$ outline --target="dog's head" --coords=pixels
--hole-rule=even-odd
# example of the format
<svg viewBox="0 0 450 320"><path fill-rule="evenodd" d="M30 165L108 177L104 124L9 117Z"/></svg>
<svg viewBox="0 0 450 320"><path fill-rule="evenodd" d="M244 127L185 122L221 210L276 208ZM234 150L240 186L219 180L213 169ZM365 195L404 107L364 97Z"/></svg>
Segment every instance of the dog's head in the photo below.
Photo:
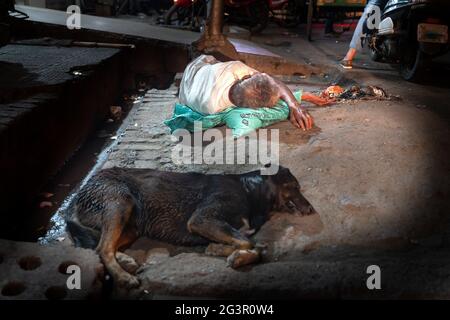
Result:
<svg viewBox="0 0 450 320"><path fill-rule="evenodd" d="M291 213L299 213L303 215L308 215L316 212L312 205L309 202L302 194L300 185L297 179L292 174L288 168L280 166L277 173L268 177L273 186L273 190L275 194L275 209L281 211L287 211Z"/></svg>

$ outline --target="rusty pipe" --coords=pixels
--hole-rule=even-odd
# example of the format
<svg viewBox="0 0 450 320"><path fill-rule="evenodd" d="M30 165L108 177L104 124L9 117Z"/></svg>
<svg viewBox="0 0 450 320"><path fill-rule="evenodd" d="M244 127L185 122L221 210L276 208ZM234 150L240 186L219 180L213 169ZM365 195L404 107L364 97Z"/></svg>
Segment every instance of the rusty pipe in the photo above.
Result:
<svg viewBox="0 0 450 320"><path fill-rule="evenodd" d="M223 22L224 10L224 0L212 0L212 5L210 14L209 25L209 34L213 36L216 35L221 35L222 33Z"/></svg>

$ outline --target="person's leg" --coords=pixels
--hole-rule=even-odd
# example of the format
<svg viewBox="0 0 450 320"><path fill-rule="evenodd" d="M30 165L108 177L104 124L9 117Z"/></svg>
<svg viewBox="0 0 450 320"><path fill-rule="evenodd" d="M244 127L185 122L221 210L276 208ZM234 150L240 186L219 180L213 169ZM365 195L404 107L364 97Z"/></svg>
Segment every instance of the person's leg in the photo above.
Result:
<svg viewBox="0 0 450 320"><path fill-rule="evenodd" d="M357 51L355 48L351 47L350 47L346 54L346 57L345 55L344 60L351 61L353 60L356 55Z"/></svg>
<svg viewBox="0 0 450 320"><path fill-rule="evenodd" d="M362 50L362 45L365 35L363 32L364 30L364 26L366 22L368 16L375 10L375 12L380 12L379 7L374 5L369 2L366 6L364 11L360 18L353 34L353 36L349 46L349 50L344 58L341 62L341 66L345 68L352 68L352 62L357 52Z"/></svg>

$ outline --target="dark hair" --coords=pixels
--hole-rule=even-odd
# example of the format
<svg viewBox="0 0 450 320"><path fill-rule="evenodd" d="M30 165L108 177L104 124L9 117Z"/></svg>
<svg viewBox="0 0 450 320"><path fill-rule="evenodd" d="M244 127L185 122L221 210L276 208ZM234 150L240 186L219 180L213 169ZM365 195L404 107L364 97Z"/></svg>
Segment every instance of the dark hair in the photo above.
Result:
<svg viewBox="0 0 450 320"><path fill-rule="evenodd" d="M271 77L263 73L258 73L248 77L244 78L233 86L231 94L233 104L239 107L259 108L260 107L271 107L275 105L279 98L279 92L278 87Z"/></svg>

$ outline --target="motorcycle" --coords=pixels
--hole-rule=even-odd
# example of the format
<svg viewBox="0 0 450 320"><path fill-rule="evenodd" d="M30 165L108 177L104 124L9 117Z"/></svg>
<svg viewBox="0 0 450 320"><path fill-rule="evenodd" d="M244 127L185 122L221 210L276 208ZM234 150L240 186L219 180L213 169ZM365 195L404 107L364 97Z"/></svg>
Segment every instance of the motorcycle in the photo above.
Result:
<svg viewBox="0 0 450 320"><path fill-rule="evenodd" d="M268 2L272 19L281 27L286 28L293 28L299 25L301 21L305 20L307 6L305 0L268 0Z"/></svg>
<svg viewBox="0 0 450 320"><path fill-rule="evenodd" d="M431 59L449 52L449 47L448 28L450 24L450 2L447 0L391 0L386 4L377 29L367 30L368 34L367 38L369 50L371 58L375 61L399 64L401 76L406 80L416 82L423 78L423 73Z"/></svg>
<svg viewBox="0 0 450 320"><path fill-rule="evenodd" d="M227 22L243 26L249 29L251 33L259 33L266 27L269 21L269 8L266 0L225 0L224 19ZM174 4L167 12L164 17L164 24L167 25L185 27L192 30L201 31L203 28L207 18L207 2L212 0L174 0Z"/></svg>

